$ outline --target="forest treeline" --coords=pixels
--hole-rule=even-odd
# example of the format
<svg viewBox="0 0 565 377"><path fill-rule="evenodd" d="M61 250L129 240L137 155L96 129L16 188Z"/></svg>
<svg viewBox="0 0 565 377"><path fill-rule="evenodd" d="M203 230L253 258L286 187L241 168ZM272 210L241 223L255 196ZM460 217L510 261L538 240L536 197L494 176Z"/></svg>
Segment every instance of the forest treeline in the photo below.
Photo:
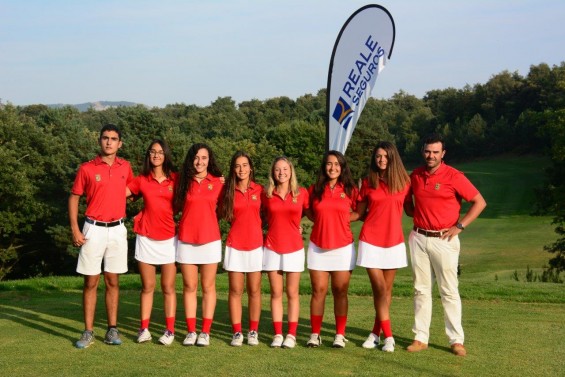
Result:
<svg viewBox="0 0 565 377"><path fill-rule="evenodd" d="M232 154L239 149L247 151L254 160L256 180L265 184L272 159L280 154L290 157L296 165L299 182L303 187L313 183L325 148L325 118L326 90L320 90L316 95L308 94L294 100L287 97L236 102L229 97L219 98L208 106L172 104L163 108L125 107L80 112L71 106L55 109L42 105L16 106L0 103L0 178L0 280L37 276L74 274L78 249L71 247L67 211L67 199L79 163L92 159L98 150L97 140L100 126L113 122L123 130L123 146L118 155L129 160L137 174L149 142L155 138L165 139L171 146L175 163L179 166L191 144L204 141L212 147L225 174ZM565 62L551 67L546 64L533 65L526 76L506 71L492 76L488 82L458 89L453 88L430 90L422 99L401 91L388 100L369 99L346 152L355 179L365 175L371 150L378 140L389 140L396 144L405 162L412 167L420 161L420 141L427 133L438 132L444 135L447 142L449 161L473 159L507 153L532 153L549 155L553 165L547 173L548 184L540 195L540 210L554 214L560 239L546 248L556 253L551 266L563 269L565 242ZM128 206L128 217L134 215L142 205L138 202Z"/></svg>

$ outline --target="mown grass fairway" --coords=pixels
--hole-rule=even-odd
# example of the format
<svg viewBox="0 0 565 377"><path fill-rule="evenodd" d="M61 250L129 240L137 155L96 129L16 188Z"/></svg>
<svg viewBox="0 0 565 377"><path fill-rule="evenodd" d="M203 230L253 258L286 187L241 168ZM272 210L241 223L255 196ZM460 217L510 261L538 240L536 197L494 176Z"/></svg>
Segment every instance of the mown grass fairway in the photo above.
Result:
<svg viewBox="0 0 565 377"><path fill-rule="evenodd" d="M101 341L105 331L105 313L101 286L96 317L96 343L86 350L75 349L73 345L82 330L81 277L49 277L19 281L0 282L0 371L3 376L75 376L112 375L125 376L158 375L198 376L205 375L299 375L310 376L331 375L426 376L547 376L562 375L565 368L565 285L524 281L526 266L539 270L551 256L542 247L555 239L550 217L530 217L534 197L532 188L543 180L544 159L531 157L508 157L456 166L467 173L486 198L488 206L484 214L462 234L460 291L463 299L464 324L468 357L459 359L450 353L443 327L443 315L439 297L435 301L429 349L415 355L404 350L414 337L411 330L413 320L411 275L408 268L398 272L391 315L397 348L394 354L362 349L361 345L371 328L374 314L369 283L364 270L354 270L350 292L350 311L347 330L348 344L344 350L331 349L334 330L331 295L328 299L322 335L325 344L317 350L304 347L309 333L309 281L307 273L303 274L298 346L292 350L270 349L271 327L268 293L264 294L259 347L230 348L231 330L227 313L227 274L218 275L218 301L210 348L182 347L181 342L185 335L181 297L177 314L177 338L171 347L160 346L156 340L163 329L162 297L156 295L151 329L155 340L148 344L135 344L138 322L140 281L136 274L122 276L119 323L124 341L123 346L107 346ZM405 230L410 229L410 219L405 219ZM176 291L182 292L179 274ZM511 278L516 270L521 281ZM268 292L268 283L264 277L264 291ZM355 224L356 234L361 225ZM244 330L247 319L244 313Z"/></svg>

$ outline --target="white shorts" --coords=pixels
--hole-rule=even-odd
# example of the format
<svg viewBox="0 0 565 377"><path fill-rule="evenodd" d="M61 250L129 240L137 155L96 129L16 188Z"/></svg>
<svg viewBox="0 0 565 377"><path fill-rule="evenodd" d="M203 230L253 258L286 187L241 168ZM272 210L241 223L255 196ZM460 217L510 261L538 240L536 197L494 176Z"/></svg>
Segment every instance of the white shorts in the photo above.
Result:
<svg viewBox="0 0 565 377"><path fill-rule="evenodd" d="M166 240L155 240L141 235L137 235L136 240L135 255L135 259L141 262L149 264L159 265L175 263L177 239L177 236Z"/></svg>
<svg viewBox="0 0 565 377"><path fill-rule="evenodd" d="M359 240L358 249L357 265L366 268L391 269L395 269L402 268L407 266L407 262L406 247L404 242L394 246L386 248L379 247Z"/></svg>
<svg viewBox="0 0 565 377"><path fill-rule="evenodd" d="M308 249L307 260L307 266L309 270L330 271L352 271L355 266L355 253L354 242L348 245L337 249L321 249L311 241L310 241Z"/></svg>
<svg viewBox="0 0 565 377"><path fill-rule="evenodd" d="M176 253L176 262L183 264L196 264L194 265L219 263L221 260L221 240L214 241L204 244L192 244L183 242L179 240L177 244Z"/></svg>
<svg viewBox="0 0 565 377"><path fill-rule="evenodd" d="M263 271L272 271L295 272L303 272L304 270L305 254L304 249L289 253L284 254L280 254L268 248L264 247L263 256Z"/></svg>
<svg viewBox="0 0 565 377"><path fill-rule="evenodd" d="M249 272L258 272L262 271L263 247L261 247L248 251L241 251L226 245L223 266L225 271L242 272L246 273Z"/></svg>
<svg viewBox="0 0 565 377"><path fill-rule="evenodd" d="M78 259L76 272L85 275L99 275L102 271L101 266L103 261L105 272L114 273L124 273L128 271L127 254L128 245L127 242L127 230L124 223L113 227L105 227L99 226L85 222L82 232L87 242L81 248Z"/></svg>

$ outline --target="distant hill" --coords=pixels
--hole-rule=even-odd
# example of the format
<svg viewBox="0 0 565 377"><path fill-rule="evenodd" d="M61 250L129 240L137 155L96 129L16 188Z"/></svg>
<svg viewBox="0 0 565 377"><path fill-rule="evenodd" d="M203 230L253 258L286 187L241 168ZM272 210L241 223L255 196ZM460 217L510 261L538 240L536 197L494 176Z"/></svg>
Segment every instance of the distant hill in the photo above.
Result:
<svg viewBox="0 0 565 377"><path fill-rule="evenodd" d="M124 101L98 101L96 102L90 102L79 104L51 104L46 106L53 108L61 108L65 106L71 106L77 108L79 111L84 112L91 108L97 111L101 111L109 108L116 107L131 107L139 105L136 103Z"/></svg>

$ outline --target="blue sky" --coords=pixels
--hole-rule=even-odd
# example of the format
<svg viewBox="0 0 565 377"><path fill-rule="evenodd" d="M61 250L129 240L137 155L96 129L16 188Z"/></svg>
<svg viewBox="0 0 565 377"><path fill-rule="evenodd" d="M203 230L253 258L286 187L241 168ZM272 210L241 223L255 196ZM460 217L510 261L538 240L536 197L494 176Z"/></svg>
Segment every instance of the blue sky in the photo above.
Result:
<svg viewBox="0 0 565 377"><path fill-rule="evenodd" d="M207 105L219 97L231 96L236 102L286 96L294 99L308 93L314 94L326 85L329 61L334 42L342 25L353 12L369 2L352 0L261 0L200 0L122 1L0 0L0 98L15 105L68 103L72 104L103 100L136 102L159 107L174 103ZM375 2L386 7L393 16L396 27L396 41L391 59L377 81L373 97L388 98L401 90L422 97L429 90L484 83L493 75L505 70L526 75L530 66L544 62L550 65L558 65L565 60L565 0L453 0L449 1L385 0Z"/></svg>

